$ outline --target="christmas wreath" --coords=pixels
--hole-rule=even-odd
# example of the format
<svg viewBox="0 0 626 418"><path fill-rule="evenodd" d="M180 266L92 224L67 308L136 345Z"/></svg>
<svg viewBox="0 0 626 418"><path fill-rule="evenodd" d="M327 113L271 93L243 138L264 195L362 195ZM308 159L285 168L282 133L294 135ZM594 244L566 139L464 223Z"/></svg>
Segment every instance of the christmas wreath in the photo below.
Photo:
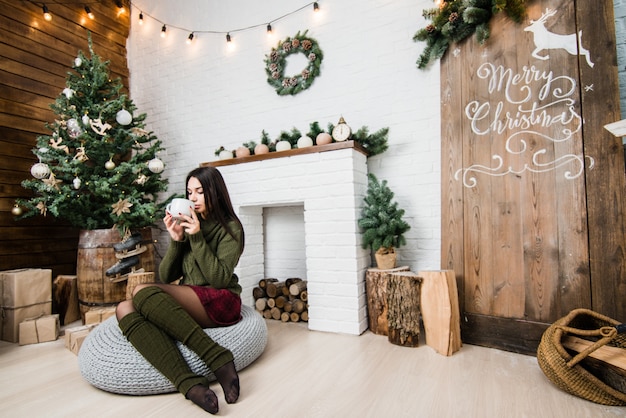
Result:
<svg viewBox="0 0 626 418"><path fill-rule="evenodd" d="M489 22L493 16L502 11L516 23L521 22L525 15L525 0L442 0L439 8L423 10L423 16L433 22L420 30L413 37L413 41L425 41L427 45L417 61L417 66L421 69L426 68L431 61L442 57L452 43L458 43L475 33L479 43L483 44L490 36Z"/></svg>
<svg viewBox="0 0 626 418"><path fill-rule="evenodd" d="M315 79L320 73L320 69L323 57L323 54L316 40L306 36L308 30L301 34L299 32L292 38L288 37L283 41L279 41L277 47L272 49L269 55L266 55L265 63L266 63L267 82L274 87L278 95L294 95L309 88ZM284 74L287 62L286 61L288 56L299 53L304 54L308 60L308 65L298 74L292 76Z"/></svg>

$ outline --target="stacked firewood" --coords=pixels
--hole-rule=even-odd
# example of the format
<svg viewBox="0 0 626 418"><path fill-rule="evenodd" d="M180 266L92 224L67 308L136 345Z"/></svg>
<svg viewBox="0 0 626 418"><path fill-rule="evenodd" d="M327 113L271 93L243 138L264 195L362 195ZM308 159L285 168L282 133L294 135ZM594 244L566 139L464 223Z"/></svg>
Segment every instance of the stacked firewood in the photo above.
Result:
<svg viewBox="0 0 626 418"><path fill-rule="evenodd" d="M281 320L283 322L291 322L308 321L308 306L307 281L300 278L289 278L283 281L273 278L266 278L260 280L257 287L253 288L253 296L255 300L255 308L259 312L267 319Z"/></svg>

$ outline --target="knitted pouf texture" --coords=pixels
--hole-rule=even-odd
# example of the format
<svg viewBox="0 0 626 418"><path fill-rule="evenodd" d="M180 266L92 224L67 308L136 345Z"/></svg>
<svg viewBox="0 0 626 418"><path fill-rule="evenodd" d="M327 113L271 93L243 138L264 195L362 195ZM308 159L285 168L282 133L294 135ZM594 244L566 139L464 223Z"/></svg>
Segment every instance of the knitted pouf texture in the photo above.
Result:
<svg viewBox="0 0 626 418"><path fill-rule="evenodd" d="M148 395L175 392L175 387L140 354L123 335L118 325L117 318L113 316L94 328L84 341L78 354L79 368L83 377L94 386L108 392L131 395ZM233 326L205 329L206 333L216 342L232 352L236 370L241 370L250 364L261 355L267 345L267 327L262 316L251 307L242 304L241 314L242 320ZM210 381L216 380L215 376L195 353L179 342L178 346L185 359L194 373L207 376Z"/></svg>

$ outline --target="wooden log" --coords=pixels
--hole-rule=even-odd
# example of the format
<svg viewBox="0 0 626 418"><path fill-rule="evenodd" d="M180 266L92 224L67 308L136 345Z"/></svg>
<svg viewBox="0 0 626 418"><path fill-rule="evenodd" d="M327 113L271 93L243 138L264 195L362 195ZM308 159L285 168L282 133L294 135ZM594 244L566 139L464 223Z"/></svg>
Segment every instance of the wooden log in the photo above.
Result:
<svg viewBox="0 0 626 418"><path fill-rule="evenodd" d="M284 310L285 303L287 300L287 299L284 295L280 295L275 298L275 306L280 309Z"/></svg>
<svg viewBox="0 0 626 418"><path fill-rule="evenodd" d="M420 307L424 328L426 344L431 347L438 353L446 356L450 356L461 348L460 316L456 278L453 270L441 270L439 271L421 271L417 274L423 279L421 286L421 300Z"/></svg>
<svg viewBox="0 0 626 418"><path fill-rule="evenodd" d="M388 340L393 344L408 347L416 347L419 345L420 323L420 286L422 278L411 272L395 272L387 275L388 335Z"/></svg>
<svg viewBox="0 0 626 418"><path fill-rule="evenodd" d="M290 320L293 322L299 322L300 320L300 314L293 312L290 315Z"/></svg>
<svg viewBox="0 0 626 418"><path fill-rule="evenodd" d="M254 287L252 291L253 299L256 300L260 298L263 298L267 296L265 290L260 287L256 286L258 287Z"/></svg>
<svg viewBox="0 0 626 418"><path fill-rule="evenodd" d="M305 311L307 308L306 304L303 300L299 299L295 299L292 303L293 312L297 313L301 313Z"/></svg>
<svg viewBox="0 0 626 418"><path fill-rule="evenodd" d="M155 281L154 276L154 272L134 272L128 274L127 284L126 289L126 300L132 299L134 288L139 284L154 283Z"/></svg>
<svg viewBox="0 0 626 418"><path fill-rule="evenodd" d="M266 289L268 283L277 282L278 282L278 279L276 278L264 278L259 281L258 286L262 289Z"/></svg>
<svg viewBox="0 0 626 418"><path fill-rule="evenodd" d="M301 300L306 302L308 299L308 291L302 291L299 296L299 297Z"/></svg>
<svg viewBox="0 0 626 418"><path fill-rule="evenodd" d="M275 282L268 282L266 286L266 292L268 297L273 298L283 294L283 290L285 287L285 282L283 281L277 281Z"/></svg>
<svg viewBox="0 0 626 418"><path fill-rule="evenodd" d="M59 275L54 279L52 288L53 296L53 301L54 309L59 315L60 324L65 325L81 319L81 315L78 302L77 277L76 275Z"/></svg>
<svg viewBox="0 0 626 418"><path fill-rule="evenodd" d="M257 311L262 312L267 308L267 298L258 298L255 302L255 307Z"/></svg>
<svg viewBox="0 0 626 418"><path fill-rule="evenodd" d="M600 380L614 389L622 393L626 393L626 350L621 348L605 345L592 352L580 362L581 366ZM593 344L593 342L569 335L562 339L562 346L571 351L573 356L585 350Z"/></svg>
<svg viewBox="0 0 626 418"><path fill-rule="evenodd" d="M267 306L268 308L272 308L276 307L276 302L275 298L267 298Z"/></svg>
<svg viewBox="0 0 626 418"><path fill-rule="evenodd" d="M289 300L284 303L283 310L288 313L291 313L293 310L293 301L292 301Z"/></svg>
<svg viewBox="0 0 626 418"><path fill-rule="evenodd" d="M300 314L300 320L304 322L308 322L309 317L308 312L309 311L305 311Z"/></svg>
<svg viewBox="0 0 626 418"><path fill-rule="evenodd" d="M299 278L289 278L285 280L285 285L286 283L287 288L290 288L292 284L303 281L303 279Z"/></svg>
<svg viewBox="0 0 626 418"><path fill-rule="evenodd" d="M275 307L274 307L270 309L272 319L279 320L281 317L282 312L279 308Z"/></svg>
<svg viewBox="0 0 626 418"><path fill-rule="evenodd" d="M263 317L266 319L272 319L272 314L271 309L267 309L263 311Z"/></svg>
<svg viewBox="0 0 626 418"><path fill-rule="evenodd" d="M387 313L387 284L386 275L395 272L409 271L409 266L404 266L388 270L382 270L375 268L368 269L366 273L366 287L368 314L368 324L370 329L374 334L381 335L388 335Z"/></svg>
<svg viewBox="0 0 626 418"><path fill-rule="evenodd" d="M290 320L290 314L286 312L282 312L280 318L282 322L289 322Z"/></svg>
<svg viewBox="0 0 626 418"><path fill-rule="evenodd" d="M289 291L290 295L297 296L307 289L307 281L301 281L291 284L289 287Z"/></svg>

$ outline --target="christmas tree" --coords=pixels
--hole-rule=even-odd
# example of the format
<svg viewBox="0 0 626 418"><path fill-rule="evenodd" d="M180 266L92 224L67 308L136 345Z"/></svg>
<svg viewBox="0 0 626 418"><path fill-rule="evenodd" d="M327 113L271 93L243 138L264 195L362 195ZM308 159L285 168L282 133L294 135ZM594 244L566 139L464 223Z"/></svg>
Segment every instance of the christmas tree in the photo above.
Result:
<svg viewBox="0 0 626 418"><path fill-rule="evenodd" d="M394 194L388 186L386 180L379 182L375 175L370 173L368 176L368 188L366 197L364 199L365 205L362 211L362 215L358 222L358 224L364 231L362 244L363 248L369 248L381 253L393 252L393 248L398 248L406 243L405 237L402 235L411 228L402 218L406 212L402 209L398 208L398 203L393 201Z"/></svg>
<svg viewBox="0 0 626 418"><path fill-rule="evenodd" d="M94 53L90 35L88 41L90 58L80 51L66 80L66 87L50 106L57 116L53 123L45 124L52 134L37 137L37 147L32 150L39 160L31 169L34 179L23 180L22 186L34 192L34 197L16 201L22 213L19 219L40 215L48 215L68 221L72 226L88 230L117 227L122 236L128 236L130 229L152 226L166 203L157 203L158 193L167 190L167 181L160 178L164 165L156 154L164 148L154 134L145 130L145 114L136 114L136 107L122 90L123 86L120 79L110 80L108 63Z"/></svg>

